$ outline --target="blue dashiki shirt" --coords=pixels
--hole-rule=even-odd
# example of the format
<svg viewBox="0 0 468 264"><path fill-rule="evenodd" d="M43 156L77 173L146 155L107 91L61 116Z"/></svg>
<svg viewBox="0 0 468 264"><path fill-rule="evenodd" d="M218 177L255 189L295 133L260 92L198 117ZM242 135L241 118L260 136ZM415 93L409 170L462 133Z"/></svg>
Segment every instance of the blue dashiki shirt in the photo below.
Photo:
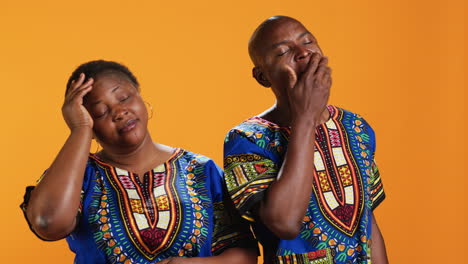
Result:
<svg viewBox="0 0 468 264"><path fill-rule="evenodd" d="M95 155L91 154L86 167L82 191L82 203L80 207L79 220L75 230L66 238L71 250L76 253L75 264L126 263L154 263L173 256L198 257L215 256L232 247L249 247L256 248L256 242L250 232L248 225L244 223L229 199L225 186L221 169L210 159L178 148L168 161L139 177L135 174L112 166L103 162ZM25 211L29 197L29 193L33 188L29 187L22 207Z"/></svg>
<svg viewBox="0 0 468 264"><path fill-rule="evenodd" d="M263 246L265 251L264 257L265 263L370 263L370 251L369 240L371 236L371 221L372 212L385 197L378 169L374 160L375 144L375 136L373 130L361 116L334 106L327 106L331 115L329 120L316 128L316 135L312 193L299 235L294 240L282 240L269 231L261 222L256 222L255 215L251 210L262 199L271 183L275 181L287 150L290 128L281 127L259 117L252 117L232 129L227 135L224 146L224 158L225 178L230 196L242 217L252 222L253 229L257 238Z"/></svg>

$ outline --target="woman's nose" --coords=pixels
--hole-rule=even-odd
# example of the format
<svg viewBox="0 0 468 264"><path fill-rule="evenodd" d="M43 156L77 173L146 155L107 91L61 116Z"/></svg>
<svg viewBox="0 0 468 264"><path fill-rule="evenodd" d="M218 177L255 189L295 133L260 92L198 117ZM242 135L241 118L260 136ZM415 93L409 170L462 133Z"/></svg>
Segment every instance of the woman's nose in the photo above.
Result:
<svg viewBox="0 0 468 264"><path fill-rule="evenodd" d="M128 113L128 111L126 107L118 106L117 105L113 111L113 121L118 121L123 119Z"/></svg>

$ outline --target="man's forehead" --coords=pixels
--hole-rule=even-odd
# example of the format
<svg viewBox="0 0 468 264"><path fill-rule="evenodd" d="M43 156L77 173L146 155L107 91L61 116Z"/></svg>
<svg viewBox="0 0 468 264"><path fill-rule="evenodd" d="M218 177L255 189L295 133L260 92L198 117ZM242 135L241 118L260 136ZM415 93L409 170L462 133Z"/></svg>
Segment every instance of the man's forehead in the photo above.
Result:
<svg viewBox="0 0 468 264"><path fill-rule="evenodd" d="M305 35L312 35L303 25L303 24L294 18L282 16L276 16L268 19L258 26L251 38L249 42L249 53L254 63L256 65L269 49L270 50L280 44L291 40L295 40L304 36Z"/></svg>
<svg viewBox="0 0 468 264"><path fill-rule="evenodd" d="M309 32L300 22L293 20L282 20L284 21L279 21L264 30L261 35L261 38L270 42L278 41L282 41L289 38L295 38Z"/></svg>
<svg viewBox="0 0 468 264"><path fill-rule="evenodd" d="M270 28L265 30L258 38L260 46L264 48L273 48L289 41L293 41L301 38L307 35L312 35L301 23L293 21L289 22L285 22L274 26Z"/></svg>

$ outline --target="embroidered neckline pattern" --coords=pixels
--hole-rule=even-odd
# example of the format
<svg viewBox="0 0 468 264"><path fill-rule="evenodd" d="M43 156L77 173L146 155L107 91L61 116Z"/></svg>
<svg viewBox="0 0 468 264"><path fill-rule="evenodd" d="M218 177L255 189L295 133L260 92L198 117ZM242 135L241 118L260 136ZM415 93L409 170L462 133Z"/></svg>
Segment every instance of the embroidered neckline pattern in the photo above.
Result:
<svg viewBox="0 0 468 264"><path fill-rule="evenodd" d="M181 225L182 209L176 188L176 181L178 172L175 163L179 157L183 155L184 151L177 150L169 160L163 164L139 177L132 173L112 166L101 161L95 157L92 157L103 170L107 179L114 190L116 194L119 212L123 222L127 236L142 255L151 260L155 259L160 253L168 249L172 245ZM101 226L101 229L110 227Z"/></svg>
<svg viewBox="0 0 468 264"><path fill-rule="evenodd" d="M319 202L320 209L325 218L338 229L349 236L353 236L358 227L359 222L363 209L364 193L361 173L351 150L346 131L341 122L343 115L343 111L336 111L334 117L323 125L318 127L316 131L316 138L314 160L314 192Z"/></svg>

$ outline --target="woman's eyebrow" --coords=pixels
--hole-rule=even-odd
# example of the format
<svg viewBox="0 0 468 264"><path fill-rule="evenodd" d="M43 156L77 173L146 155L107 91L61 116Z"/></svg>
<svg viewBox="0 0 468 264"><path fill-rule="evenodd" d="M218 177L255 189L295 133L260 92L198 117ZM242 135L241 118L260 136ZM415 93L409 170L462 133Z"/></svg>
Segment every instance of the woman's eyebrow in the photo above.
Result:
<svg viewBox="0 0 468 264"><path fill-rule="evenodd" d="M122 86L118 85L111 91L113 93L118 90L118 89Z"/></svg>

